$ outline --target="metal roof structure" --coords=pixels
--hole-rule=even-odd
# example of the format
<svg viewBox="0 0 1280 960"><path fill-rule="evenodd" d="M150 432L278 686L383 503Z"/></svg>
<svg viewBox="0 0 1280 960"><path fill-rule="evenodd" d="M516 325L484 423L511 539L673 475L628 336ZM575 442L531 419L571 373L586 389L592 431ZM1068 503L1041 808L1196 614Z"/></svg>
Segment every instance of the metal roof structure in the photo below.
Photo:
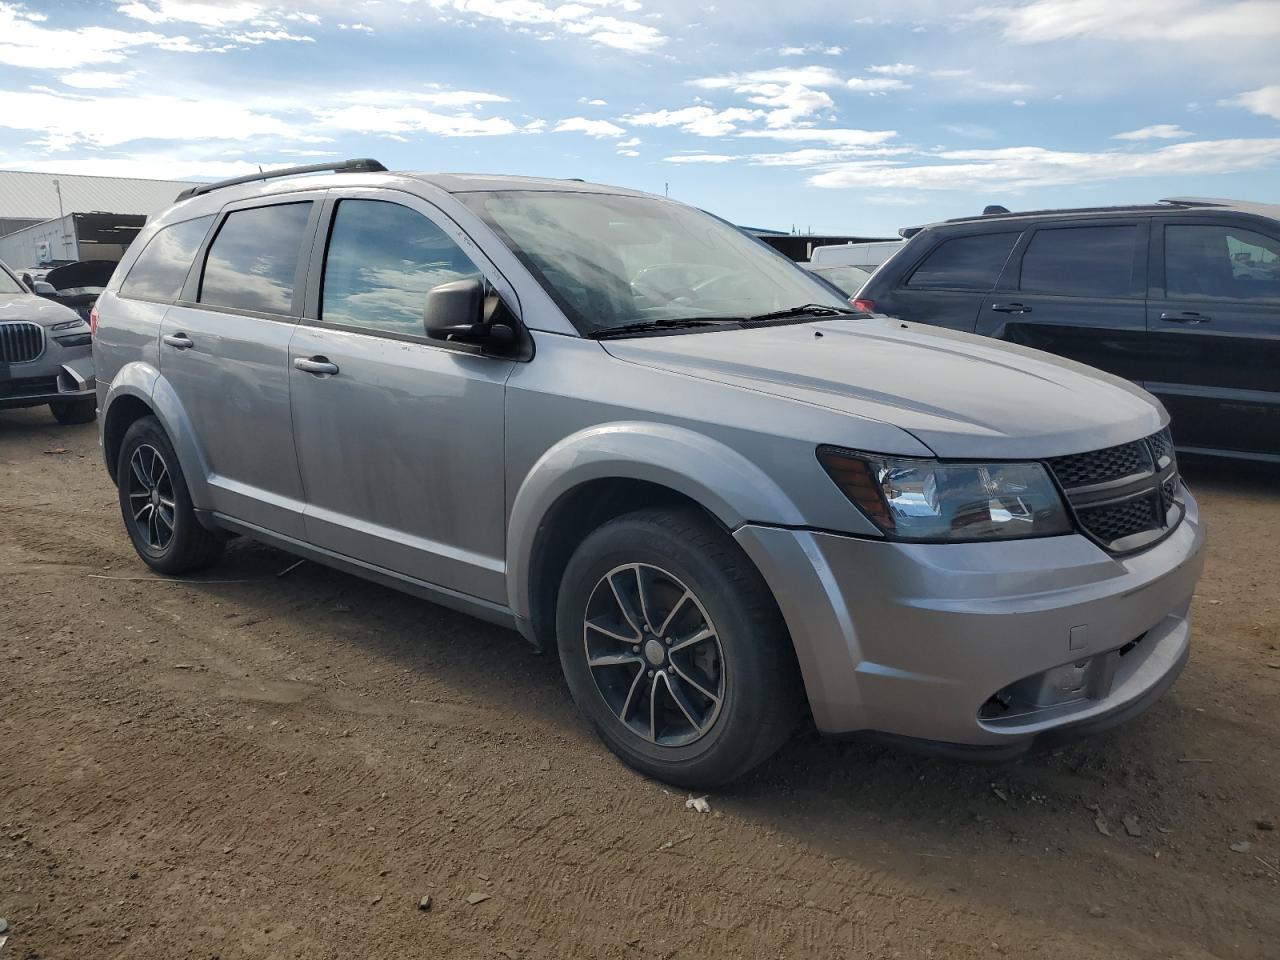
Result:
<svg viewBox="0 0 1280 960"><path fill-rule="evenodd" d="M0 219L50 220L69 213L107 212L111 213L153 215L172 205L178 193L193 184L188 181L176 181L0 170ZM61 211L59 207L58 188L62 194Z"/></svg>

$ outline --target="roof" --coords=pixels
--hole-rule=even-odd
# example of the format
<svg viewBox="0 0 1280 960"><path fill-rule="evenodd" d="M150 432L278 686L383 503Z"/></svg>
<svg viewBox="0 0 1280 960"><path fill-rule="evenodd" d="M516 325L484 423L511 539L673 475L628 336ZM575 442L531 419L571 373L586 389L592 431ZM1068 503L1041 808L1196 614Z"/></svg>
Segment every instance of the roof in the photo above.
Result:
<svg viewBox="0 0 1280 960"><path fill-rule="evenodd" d="M899 231L904 238L909 238L924 229L945 224L1002 222L1033 218L1111 215L1160 215L1176 210L1212 208L1280 219L1280 205L1228 199L1196 198L1167 198L1154 203L1080 208L1046 209L975 215L955 218L915 227L907 227Z"/></svg>
<svg viewBox="0 0 1280 960"><path fill-rule="evenodd" d="M57 180L62 195L61 214L77 212L101 212L152 215L172 205L178 192L189 186L190 182L17 171L0 171L0 218L27 219L45 221L59 217L58 191L52 181Z"/></svg>

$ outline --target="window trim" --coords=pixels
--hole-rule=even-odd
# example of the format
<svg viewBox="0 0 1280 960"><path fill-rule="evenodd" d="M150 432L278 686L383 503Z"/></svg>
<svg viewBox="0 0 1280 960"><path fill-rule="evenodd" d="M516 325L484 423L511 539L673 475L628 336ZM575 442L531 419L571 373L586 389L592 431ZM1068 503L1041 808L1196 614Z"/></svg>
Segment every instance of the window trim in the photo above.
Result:
<svg viewBox="0 0 1280 960"><path fill-rule="evenodd" d="M1280 303L1280 297L1248 300L1226 297L1189 297L1185 295L1170 295L1167 291L1165 228L1169 226L1211 226L1228 230L1233 227L1259 234L1280 245L1280 225L1267 218L1242 215L1219 216L1197 215L1193 216L1166 216L1154 218L1151 240L1148 300L1165 302L1188 302L1229 305L1239 308L1256 307L1271 308Z"/></svg>
<svg viewBox="0 0 1280 960"><path fill-rule="evenodd" d="M301 310L315 232L326 191L311 189L252 198L228 203L218 211L215 225L207 234L188 275L180 296L174 305L203 311L296 324ZM291 204L311 203L308 219L299 238L298 261L295 271L290 312L286 314L229 307L199 301L209 252L231 214L246 210ZM198 262L198 271L194 269Z"/></svg>
<svg viewBox="0 0 1280 960"><path fill-rule="evenodd" d="M181 220L176 220L157 229L150 237L134 259L115 292L118 297L134 302L150 303L171 305L179 302L192 272L207 241L212 224L217 222L217 213L207 213ZM176 295L170 298L161 298L128 294L124 289L134 271L157 237L169 229L203 219L209 219L212 223L206 227L205 234L196 248L191 262Z"/></svg>
<svg viewBox="0 0 1280 960"><path fill-rule="evenodd" d="M520 302L514 287L471 236L445 211L414 193L392 187L346 187L327 190L311 244L310 262L313 267L307 274L304 308L297 322L316 329L340 331L350 334L416 344L445 352L459 353L509 362L531 360L534 352L532 339L521 317ZM519 349L510 353L487 352L479 344L459 343L429 338L425 335L404 334L353 325L324 322L321 318L323 283L328 249L336 219L337 207L344 200L370 200L394 204L425 217L458 245L497 292L513 319L519 341Z"/></svg>
<svg viewBox="0 0 1280 960"><path fill-rule="evenodd" d="M993 229L947 235L941 235L939 241L931 245L901 276L898 286L900 290L921 293L944 292L986 295L997 288L1008 267L1010 260L1018 249L1026 232L1026 228L1016 227L1008 230ZM999 266L991 286L983 288L960 286L912 286L911 281L919 270L946 244L954 241L1005 235L1013 235L1014 239L1006 256Z"/></svg>
<svg viewBox="0 0 1280 960"><path fill-rule="evenodd" d="M1150 246L1150 217L1097 217L1084 219L1060 220L1046 220L1030 226L1015 247L1016 264L1011 259L1006 265L1008 284L1003 276L995 289L1030 296L1080 300L1109 301L1113 300L1142 301L1147 298L1147 264ZM1107 227L1133 227L1135 231L1131 286L1128 293L1116 294L1048 292L1022 288L1022 273L1025 256L1037 235L1043 231L1073 229L1109 228Z"/></svg>

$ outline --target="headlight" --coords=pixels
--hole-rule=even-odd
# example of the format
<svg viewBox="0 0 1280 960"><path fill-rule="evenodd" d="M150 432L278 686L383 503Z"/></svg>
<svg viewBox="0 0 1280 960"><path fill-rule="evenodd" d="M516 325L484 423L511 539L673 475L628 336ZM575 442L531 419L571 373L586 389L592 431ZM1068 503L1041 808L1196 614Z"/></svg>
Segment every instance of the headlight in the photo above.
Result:
<svg viewBox="0 0 1280 960"><path fill-rule="evenodd" d="M902 540L944 542L1013 539L1070 533L1073 528L1061 498L1043 466L1037 463L998 463L986 464L886 457L823 446L818 449L818 459L846 497L889 537Z"/></svg>
<svg viewBox="0 0 1280 960"><path fill-rule="evenodd" d="M85 321L81 317L77 319L58 323L53 325L50 329L53 332L77 328L85 325Z"/></svg>

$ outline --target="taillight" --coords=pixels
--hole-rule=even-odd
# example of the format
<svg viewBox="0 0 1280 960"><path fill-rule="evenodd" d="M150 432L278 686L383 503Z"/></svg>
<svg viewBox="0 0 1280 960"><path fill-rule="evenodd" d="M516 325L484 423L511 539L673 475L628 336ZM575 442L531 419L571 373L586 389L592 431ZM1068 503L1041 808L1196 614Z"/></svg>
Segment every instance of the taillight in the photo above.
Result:
<svg viewBox="0 0 1280 960"><path fill-rule="evenodd" d="M854 308L862 312L871 313L875 313L875 301L871 299L859 298L850 298L850 301Z"/></svg>
<svg viewBox="0 0 1280 960"><path fill-rule="evenodd" d="M92 308L89 315L89 322L91 335L96 335L99 317L98 310L95 304Z"/></svg>

